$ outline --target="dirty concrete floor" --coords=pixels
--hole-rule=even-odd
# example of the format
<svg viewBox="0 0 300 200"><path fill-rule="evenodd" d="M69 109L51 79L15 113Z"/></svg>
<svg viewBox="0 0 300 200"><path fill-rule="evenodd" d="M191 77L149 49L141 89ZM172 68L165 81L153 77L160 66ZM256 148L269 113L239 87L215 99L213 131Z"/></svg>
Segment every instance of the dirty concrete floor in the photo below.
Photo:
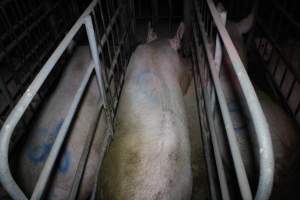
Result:
<svg viewBox="0 0 300 200"><path fill-rule="evenodd" d="M188 119L188 126L190 135L191 149L192 167L193 179L192 200L201 199L206 200L204 199L209 199L209 192L206 166L205 161L203 148L202 143L201 132L200 128L197 108L197 104L193 80L192 80L186 95L184 96L184 100L186 108Z"/></svg>

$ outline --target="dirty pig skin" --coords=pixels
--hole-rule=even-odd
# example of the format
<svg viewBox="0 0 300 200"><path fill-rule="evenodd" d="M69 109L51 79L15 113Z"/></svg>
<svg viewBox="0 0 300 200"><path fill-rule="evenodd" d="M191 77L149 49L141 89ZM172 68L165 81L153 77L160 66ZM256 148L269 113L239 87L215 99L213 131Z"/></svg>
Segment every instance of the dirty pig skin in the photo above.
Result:
<svg viewBox="0 0 300 200"><path fill-rule="evenodd" d="M104 159L99 179L100 185L97 192L98 198L114 200L183 200L191 198L192 182L190 146L185 107L184 108L183 96L188 85L187 76L187 72L177 51L180 47L180 43L184 30L184 24L181 23L174 38L168 39L158 39L156 34L149 24L148 31L147 42L137 47L131 57L117 115L116 131L112 142Z"/></svg>

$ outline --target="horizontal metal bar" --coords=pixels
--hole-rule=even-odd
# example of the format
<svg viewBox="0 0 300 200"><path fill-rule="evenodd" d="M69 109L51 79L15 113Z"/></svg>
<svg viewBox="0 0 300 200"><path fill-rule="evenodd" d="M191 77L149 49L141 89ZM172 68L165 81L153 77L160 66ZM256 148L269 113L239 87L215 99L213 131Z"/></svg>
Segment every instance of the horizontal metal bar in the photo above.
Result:
<svg viewBox="0 0 300 200"><path fill-rule="evenodd" d="M9 166L8 159L8 153L10 141L14 130L16 126L19 121L32 100L43 83L46 79L65 50L69 44L84 22L85 18L92 10L96 4L98 0L93 0L87 8L72 27L70 30L47 61L41 70L16 105L7 118L1 130L0 137L0 180L3 186L13 199L19 199L28 199L27 198L17 184L12 176Z"/></svg>
<svg viewBox="0 0 300 200"><path fill-rule="evenodd" d="M268 124L264 115L256 94L242 62L224 25L221 20L218 12L212 0L206 0L211 14L219 34L222 39L224 47L227 53L232 64L233 69L240 84L242 92L249 109L250 119L253 123L253 126L255 134L259 149L258 153L259 155L259 179L257 191L255 197L256 200L268 199L272 190L273 182L274 166L274 162L272 144Z"/></svg>
<svg viewBox="0 0 300 200"><path fill-rule="evenodd" d="M30 199L34 200L38 200L42 198L43 192L44 192L52 171L57 158L59 154L61 148L66 137L73 118L75 115L77 111L79 105L83 96L90 79L93 71L95 67L94 63L92 62L89 66L81 83L80 86L77 91L72 103L70 107L67 115L57 136L46 161L43 168L35 187L32 195Z"/></svg>
<svg viewBox="0 0 300 200"><path fill-rule="evenodd" d="M199 9L199 5L194 0L196 9L197 19L198 23L200 27L202 39L203 41L207 57L211 73L216 91L221 111L222 117L226 131L227 137L229 144L236 173L240 189L243 199L252 199L252 195L248 180L245 169L240 152L238 145L237 140L234 129L232 120L231 119L227 103L221 85L218 72L217 71L210 47L207 45L209 44L204 27L203 23L202 23L200 14ZM219 22L223 24L222 21ZM208 111L211 112L211 110ZM214 144L217 145L219 144Z"/></svg>

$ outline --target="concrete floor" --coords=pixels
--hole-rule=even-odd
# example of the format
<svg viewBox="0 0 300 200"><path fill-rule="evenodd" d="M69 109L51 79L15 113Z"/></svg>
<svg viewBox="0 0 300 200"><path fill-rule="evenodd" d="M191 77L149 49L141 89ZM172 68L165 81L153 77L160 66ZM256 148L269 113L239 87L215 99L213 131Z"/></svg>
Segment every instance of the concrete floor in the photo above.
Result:
<svg viewBox="0 0 300 200"><path fill-rule="evenodd" d="M184 98L188 119L188 125L190 136L192 159L193 187L192 200L201 199L206 200L204 199L209 199L209 193L207 172L204 155L204 152L202 144L201 132L199 122L197 107L197 103L195 94L195 90L193 80L192 80L189 88Z"/></svg>

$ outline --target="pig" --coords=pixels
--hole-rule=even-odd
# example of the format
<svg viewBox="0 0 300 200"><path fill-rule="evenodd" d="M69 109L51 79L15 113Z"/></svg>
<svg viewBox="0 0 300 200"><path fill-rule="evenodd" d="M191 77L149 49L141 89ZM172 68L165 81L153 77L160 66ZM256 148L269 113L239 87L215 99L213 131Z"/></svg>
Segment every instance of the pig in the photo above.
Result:
<svg viewBox="0 0 300 200"><path fill-rule="evenodd" d="M120 100L116 118L116 123L115 134L108 150L105 156L100 172L100 183L98 188L97 197L102 199L119 200L151 200L158 199L163 200L190 199L192 188L191 156L187 122L183 99L184 92L187 88L183 81L185 73L180 57L177 51L180 47L180 43L184 30L184 24L181 23L174 38L170 39L157 39L157 37L151 28L148 32L147 43L139 45L133 53L130 59Z"/></svg>
<svg viewBox="0 0 300 200"><path fill-rule="evenodd" d="M274 184L274 192L278 188L283 186L288 180L289 174L294 173L291 170L299 158L299 140L298 129L284 109L274 100L254 84L256 92L267 121L269 125L274 154L275 165ZM253 175L255 164L253 154L250 149L251 145L249 134L247 118L243 114L242 104L245 100L235 97L237 96L241 96L236 88L234 77L230 73L230 68L227 63L230 63L229 58L225 56L223 65L224 69L221 70L220 78L224 91L230 113L233 119L233 123L240 149L249 179L253 181ZM227 30L245 65L246 69L248 68L248 59L246 55L246 51L244 42L243 35L248 32L253 24L254 17L252 12L247 18L236 24L232 22L228 22L226 26ZM225 148L225 138L221 136L219 140L223 153L222 155L224 162L228 164L229 160L225 153L227 151ZM222 12L221 6L218 6L218 10Z"/></svg>
<svg viewBox="0 0 300 200"><path fill-rule="evenodd" d="M58 84L53 92L42 106L34 120L32 126L24 139L18 150L18 154L13 165L15 175L17 182L28 197L30 196L32 192L44 164L50 152L58 132L62 125L71 103L91 60L88 46L79 46L76 50L72 59L62 74ZM93 76L90 81L86 94L83 97L82 103L75 118L75 121L70 129L62 152L62 156L58 159L58 163L53 172L50 179L49 189L45 195L45 199L67 199L71 189L75 174L90 126L94 116L97 111L97 107L100 97L95 77ZM102 140L102 134L105 128L105 123L101 117L94 139L80 189L78 199L87 199L92 190L97 168L99 153Z"/></svg>

